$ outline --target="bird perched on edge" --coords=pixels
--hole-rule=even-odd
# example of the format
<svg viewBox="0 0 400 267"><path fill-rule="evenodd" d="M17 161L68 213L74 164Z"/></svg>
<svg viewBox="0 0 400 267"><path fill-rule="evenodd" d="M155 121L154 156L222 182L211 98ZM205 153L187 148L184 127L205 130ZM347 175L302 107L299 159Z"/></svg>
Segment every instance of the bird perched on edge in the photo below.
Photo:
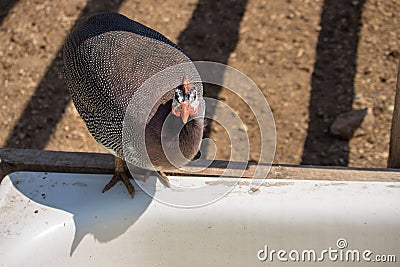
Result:
<svg viewBox="0 0 400 267"><path fill-rule="evenodd" d="M64 46L64 75L74 104L94 139L115 155L115 174L102 191L108 191L117 181L122 180L133 199L135 191L129 179L130 175L126 168L124 161L134 165L133 175L149 171L156 171L168 186L169 182L162 170L174 166L183 166L197 154L203 134L205 105L201 83L191 82L192 72L174 71L173 66L192 62L178 46L159 33L118 13L102 13L93 16L82 22L71 32ZM140 127L129 127L124 119L128 116L132 120L143 121L145 148L135 145L142 135ZM167 72L165 86L155 83L143 87L156 73ZM165 149L172 146L179 149L185 159L177 157L172 164ZM133 151L126 151L123 131L133 145L128 147ZM149 111L148 117L143 120L142 114L134 114L141 109ZM166 120L169 121L170 134L164 134L163 129ZM150 164L145 160L144 151L146 151ZM144 99L147 101L140 101L136 99Z"/></svg>

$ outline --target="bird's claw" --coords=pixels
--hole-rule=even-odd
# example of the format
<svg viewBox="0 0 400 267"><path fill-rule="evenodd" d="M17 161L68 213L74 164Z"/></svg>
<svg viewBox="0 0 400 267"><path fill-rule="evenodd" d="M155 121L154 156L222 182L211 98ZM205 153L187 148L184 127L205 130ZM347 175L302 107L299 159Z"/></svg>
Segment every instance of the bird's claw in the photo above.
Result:
<svg viewBox="0 0 400 267"><path fill-rule="evenodd" d="M170 184L169 178L167 176L164 172L160 171L156 172L158 173L159 179L160 177L162 182L166 187L170 188L171 187Z"/></svg>
<svg viewBox="0 0 400 267"><path fill-rule="evenodd" d="M130 174L128 170L125 167L123 160L117 157L115 157L115 170L114 174L112 178L105 186L102 191L102 193L106 192L107 191L115 185L118 181L122 181L127 189L132 198L134 198L135 193L135 189L131 182L130 181Z"/></svg>
<svg viewBox="0 0 400 267"><path fill-rule="evenodd" d="M111 180L106 184L102 191L102 193L106 192L107 191L115 185L118 181L122 181L127 189L132 198L134 198L135 193L135 189L130 180L128 176L125 172L116 172L113 176Z"/></svg>

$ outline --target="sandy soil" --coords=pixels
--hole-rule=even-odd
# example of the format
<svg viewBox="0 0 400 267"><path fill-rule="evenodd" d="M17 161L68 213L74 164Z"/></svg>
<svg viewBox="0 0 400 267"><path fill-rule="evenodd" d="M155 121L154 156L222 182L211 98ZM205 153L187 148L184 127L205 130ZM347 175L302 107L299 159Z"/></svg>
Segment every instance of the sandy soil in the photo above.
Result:
<svg viewBox="0 0 400 267"><path fill-rule="evenodd" d="M179 44L193 60L211 60L227 64L245 73L260 87L271 107L276 122L277 136L275 163L358 166L363 167L385 167L388 155L388 146L397 70L400 54L400 6L396 0L324 0L265 0L233 1L195 0L104 1L72 0L68 1L28 0L4 0L0 4L0 146L72 151L89 151L106 152L91 137L73 106L63 80L61 51L64 40L75 23L84 16L101 11L117 11L157 30ZM337 115L343 112L362 108L372 108L374 120L373 130L360 132L349 141L336 138L329 134L329 127ZM235 109L245 121L251 141L251 160L258 160L260 142L258 128L253 116L234 95L227 90L216 87L206 87L207 96L217 97ZM217 157L223 159L230 157L229 141L221 127L211 122L206 133L217 142Z"/></svg>

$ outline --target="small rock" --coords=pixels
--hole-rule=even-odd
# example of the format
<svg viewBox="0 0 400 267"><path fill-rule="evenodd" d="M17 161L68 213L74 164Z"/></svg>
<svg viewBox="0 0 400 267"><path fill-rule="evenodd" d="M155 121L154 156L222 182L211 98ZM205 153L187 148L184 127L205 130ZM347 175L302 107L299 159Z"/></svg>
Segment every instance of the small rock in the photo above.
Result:
<svg viewBox="0 0 400 267"><path fill-rule="evenodd" d="M367 111L367 112L359 128L357 128L354 134L354 136L363 136L373 132L375 123L375 119L372 108L368 108Z"/></svg>
<svg viewBox="0 0 400 267"><path fill-rule="evenodd" d="M339 138L348 140L354 135L360 136L365 134L373 130L374 116L371 108L366 109L354 110L343 113L337 116L330 128L330 133L334 136Z"/></svg>

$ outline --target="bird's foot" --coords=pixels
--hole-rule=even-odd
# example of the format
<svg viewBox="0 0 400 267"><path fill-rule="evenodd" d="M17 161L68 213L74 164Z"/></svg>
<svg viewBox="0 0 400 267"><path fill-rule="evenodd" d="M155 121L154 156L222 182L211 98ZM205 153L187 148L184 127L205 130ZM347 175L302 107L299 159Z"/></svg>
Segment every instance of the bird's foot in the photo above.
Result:
<svg viewBox="0 0 400 267"><path fill-rule="evenodd" d="M102 193L103 193L107 191L115 185L118 181L122 181L123 182L132 198L134 198L135 193L135 189L134 187L130 181L131 176L129 170L126 169L123 160L117 157L115 157L115 170L114 174L112 178L105 186L102 191Z"/></svg>
<svg viewBox="0 0 400 267"><path fill-rule="evenodd" d="M170 183L169 179L165 173L161 171L157 171L158 175L162 182L166 187L170 188Z"/></svg>

